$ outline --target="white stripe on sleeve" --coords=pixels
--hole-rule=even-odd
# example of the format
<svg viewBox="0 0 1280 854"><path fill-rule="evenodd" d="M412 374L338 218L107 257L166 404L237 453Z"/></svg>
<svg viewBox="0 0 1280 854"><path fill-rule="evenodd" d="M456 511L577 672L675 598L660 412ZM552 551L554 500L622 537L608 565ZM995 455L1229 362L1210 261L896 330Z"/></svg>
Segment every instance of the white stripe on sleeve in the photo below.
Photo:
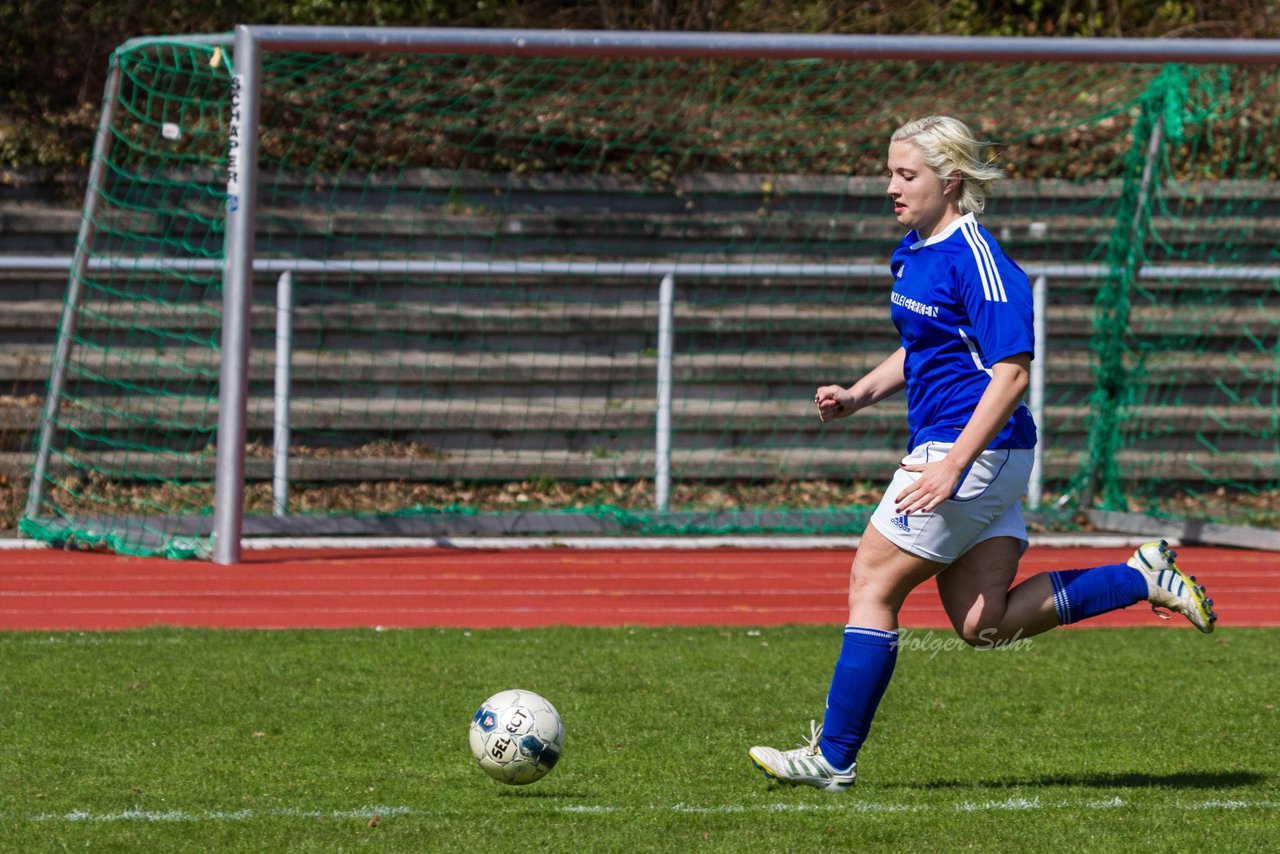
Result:
<svg viewBox="0 0 1280 854"><path fill-rule="evenodd" d="M1006 302L1008 298L1000 275L989 247L979 231L976 223L969 222L962 225L962 232L973 253L984 289L984 295L988 300Z"/></svg>

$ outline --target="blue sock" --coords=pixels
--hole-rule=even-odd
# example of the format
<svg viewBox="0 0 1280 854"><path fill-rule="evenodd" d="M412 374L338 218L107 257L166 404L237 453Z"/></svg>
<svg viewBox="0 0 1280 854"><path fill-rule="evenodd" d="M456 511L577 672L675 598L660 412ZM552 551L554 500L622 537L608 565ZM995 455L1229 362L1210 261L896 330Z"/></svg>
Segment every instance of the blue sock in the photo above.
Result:
<svg viewBox="0 0 1280 854"><path fill-rule="evenodd" d="M1124 564L1116 564L1083 569L1050 572L1054 590L1054 606L1061 625L1073 623L1148 599L1148 589L1145 577L1138 571Z"/></svg>
<svg viewBox="0 0 1280 854"><path fill-rule="evenodd" d="M824 757L837 769L846 769L855 761L857 753L869 731L872 719L891 678L897 658L898 633L894 631L847 626L840 655L836 663L828 696L822 735L819 746Z"/></svg>

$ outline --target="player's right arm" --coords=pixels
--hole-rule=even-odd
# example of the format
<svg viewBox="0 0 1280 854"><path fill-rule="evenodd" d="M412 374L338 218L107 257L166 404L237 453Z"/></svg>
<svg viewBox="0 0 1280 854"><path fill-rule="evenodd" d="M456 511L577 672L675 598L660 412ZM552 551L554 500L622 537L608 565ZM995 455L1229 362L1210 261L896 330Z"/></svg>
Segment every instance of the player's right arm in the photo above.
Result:
<svg viewBox="0 0 1280 854"><path fill-rule="evenodd" d="M905 350L901 347L848 388L837 385L829 385L818 388L815 399L821 421L826 421L850 415L900 391L905 387Z"/></svg>

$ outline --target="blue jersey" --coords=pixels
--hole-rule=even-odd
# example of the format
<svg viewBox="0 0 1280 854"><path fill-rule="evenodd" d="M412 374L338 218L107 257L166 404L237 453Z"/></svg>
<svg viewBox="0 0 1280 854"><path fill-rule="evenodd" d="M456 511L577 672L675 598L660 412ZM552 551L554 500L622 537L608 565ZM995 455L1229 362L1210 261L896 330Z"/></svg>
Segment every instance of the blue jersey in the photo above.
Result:
<svg viewBox="0 0 1280 854"><path fill-rule="evenodd" d="M992 376L991 366L1001 359L1033 351L1033 302L1027 274L1006 257L990 233L978 225L972 214L967 214L936 235L922 242L912 230L894 251L890 265L894 278L891 315L906 353L904 370L908 403L909 449L927 441L954 442L970 419ZM1026 404L1021 404L988 448L1034 448L1037 428Z"/></svg>

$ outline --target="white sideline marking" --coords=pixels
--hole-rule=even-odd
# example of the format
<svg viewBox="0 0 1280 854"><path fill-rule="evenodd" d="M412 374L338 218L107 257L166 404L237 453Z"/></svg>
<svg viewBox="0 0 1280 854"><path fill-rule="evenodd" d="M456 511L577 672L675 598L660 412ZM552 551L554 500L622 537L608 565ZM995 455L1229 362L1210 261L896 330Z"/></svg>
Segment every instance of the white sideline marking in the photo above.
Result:
<svg viewBox="0 0 1280 854"><path fill-rule="evenodd" d="M1028 799L1024 798L1012 798L1004 801L989 801L978 804L972 804L968 802L963 802L957 806L957 811L970 812L1013 810L1038 810L1042 808L1039 798ZM1086 808L1095 808L1087 806Z"/></svg>
<svg viewBox="0 0 1280 854"><path fill-rule="evenodd" d="M1213 799L1201 802L1169 803L1126 802L1121 797L1083 802L1060 801L1044 802L1039 798L1012 798L1000 801L962 802L953 805L899 804L851 801L846 798L840 803L775 803L701 806L682 803L628 807L597 805L549 806L548 811L579 815L607 815L633 813L670 813L718 815L774 813L831 812L868 813L1045 811L1050 810L1102 810L1122 808L1165 811L1238 810L1243 809L1280 810L1280 801L1258 801ZM139 810L99 813L83 810L7 818L13 820L41 823L118 823L239 822L273 818L344 819L370 819L374 817L406 816L437 817L459 813L402 806L370 806L349 810L329 811L297 808L245 809L231 811Z"/></svg>
<svg viewBox="0 0 1280 854"><path fill-rule="evenodd" d="M136 822L157 823L243 821L264 818L368 819L376 816L408 815L420 812L404 806L389 807L367 807L354 810L330 811L278 808L262 810L244 809L233 811L190 812L183 810L154 811L150 810L128 810L111 813L94 813L82 810L75 810L62 814L42 814L30 816L24 820L35 822L93 823Z"/></svg>

